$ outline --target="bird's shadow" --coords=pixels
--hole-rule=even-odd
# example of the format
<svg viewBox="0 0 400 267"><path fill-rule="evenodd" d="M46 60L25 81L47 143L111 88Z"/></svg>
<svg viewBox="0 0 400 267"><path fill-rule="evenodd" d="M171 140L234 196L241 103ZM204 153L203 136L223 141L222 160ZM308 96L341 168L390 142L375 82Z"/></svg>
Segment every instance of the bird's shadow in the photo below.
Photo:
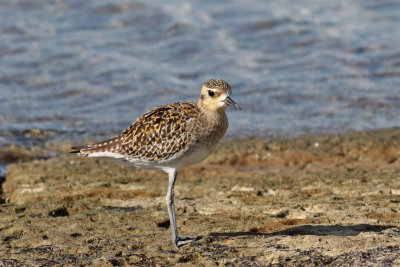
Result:
<svg viewBox="0 0 400 267"><path fill-rule="evenodd" d="M356 236L363 232L380 232L387 229L392 228L397 228L396 226L382 225L357 224L355 225L350 225L346 226L340 225L302 225L293 227L280 231L273 232L269 233L261 233L256 231L242 232L227 232L223 233L213 232L209 234L209 236L218 237L227 237L250 236L276 236L287 235L291 236L302 235L327 236L329 235L336 236Z"/></svg>

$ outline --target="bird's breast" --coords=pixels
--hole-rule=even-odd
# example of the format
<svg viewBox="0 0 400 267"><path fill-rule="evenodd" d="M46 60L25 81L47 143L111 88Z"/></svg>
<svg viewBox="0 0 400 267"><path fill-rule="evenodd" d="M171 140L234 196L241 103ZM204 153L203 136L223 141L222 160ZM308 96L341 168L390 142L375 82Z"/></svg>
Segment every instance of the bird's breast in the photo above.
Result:
<svg viewBox="0 0 400 267"><path fill-rule="evenodd" d="M212 150L207 146L203 144L198 144L191 149L186 152L184 156L179 159L176 163L180 167L182 167L200 162L202 161L212 153Z"/></svg>

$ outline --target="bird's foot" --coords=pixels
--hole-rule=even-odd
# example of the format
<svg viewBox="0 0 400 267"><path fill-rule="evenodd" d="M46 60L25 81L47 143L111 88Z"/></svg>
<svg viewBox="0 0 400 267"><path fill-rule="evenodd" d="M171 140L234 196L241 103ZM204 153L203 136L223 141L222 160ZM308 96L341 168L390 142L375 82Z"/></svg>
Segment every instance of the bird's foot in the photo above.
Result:
<svg viewBox="0 0 400 267"><path fill-rule="evenodd" d="M178 235L174 241L173 239L174 244L177 249L182 246L189 243L193 242L200 239L202 237L200 236L190 236Z"/></svg>

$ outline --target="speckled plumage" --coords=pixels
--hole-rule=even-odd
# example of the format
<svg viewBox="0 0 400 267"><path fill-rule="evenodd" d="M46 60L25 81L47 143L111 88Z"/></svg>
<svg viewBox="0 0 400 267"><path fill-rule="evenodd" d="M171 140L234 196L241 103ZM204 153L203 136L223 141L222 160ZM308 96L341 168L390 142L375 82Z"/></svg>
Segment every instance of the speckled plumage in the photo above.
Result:
<svg viewBox="0 0 400 267"><path fill-rule="evenodd" d="M224 134L228 126L228 121L225 114L222 114L220 120L214 121L209 117L207 113L203 113L196 102L179 102L171 104L157 107L140 117L128 128L122 132L119 136L112 139L84 147L73 147L80 150L81 155L86 156L101 156L101 153L106 152L119 154L121 158L139 166L147 165L147 167L162 167L172 163L181 157L185 157L185 153L195 153L196 148L203 146L211 153L215 145Z"/></svg>
<svg viewBox="0 0 400 267"><path fill-rule="evenodd" d="M175 219L175 211L173 199L173 189L176 177L180 168L201 161L211 153L225 133L228 127L228 120L225 112L227 105L241 109L230 97L231 89L228 83L219 79L212 79L203 84L200 97L198 102L179 102L167 105L159 106L141 116L129 127L118 136L109 140L86 146L72 147L74 153L89 157L109 157L126 160L137 167L148 168L159 168L169 174L170 182L167 197L168 210L170 216L173 241L176 248L195 239L178 235Z"/></svg>

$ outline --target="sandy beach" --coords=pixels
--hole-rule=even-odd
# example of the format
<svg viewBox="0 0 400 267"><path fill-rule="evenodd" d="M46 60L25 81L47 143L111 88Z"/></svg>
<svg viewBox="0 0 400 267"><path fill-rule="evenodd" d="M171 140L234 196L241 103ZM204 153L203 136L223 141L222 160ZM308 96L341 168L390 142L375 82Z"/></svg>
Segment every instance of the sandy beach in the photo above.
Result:
<svg viewBox="0 0 400 267"><path fill-rule="evenodd" d="M1 153L3 158L13 162L7 166L0 205L0 263L4 266L51 266L76 265L112 266L141 265L164 266L178 265L229 266L246 266L285 265L308 266L319 265L400 266L400 128L373 131L353 132L340 135L305 135L292 139L275 140L252 138L223 142L211 156L201 163L182 170L175 186L178 228L182 234L203 236L200 240L176 250L171 243L169 224L165 200L168 178L162 171L136 169L125 164L109 160L81 158L68 153L70 144L64 143L54 144L48 149L57 152L55 157L48 151L41 152L15 147Z"/></svg>

